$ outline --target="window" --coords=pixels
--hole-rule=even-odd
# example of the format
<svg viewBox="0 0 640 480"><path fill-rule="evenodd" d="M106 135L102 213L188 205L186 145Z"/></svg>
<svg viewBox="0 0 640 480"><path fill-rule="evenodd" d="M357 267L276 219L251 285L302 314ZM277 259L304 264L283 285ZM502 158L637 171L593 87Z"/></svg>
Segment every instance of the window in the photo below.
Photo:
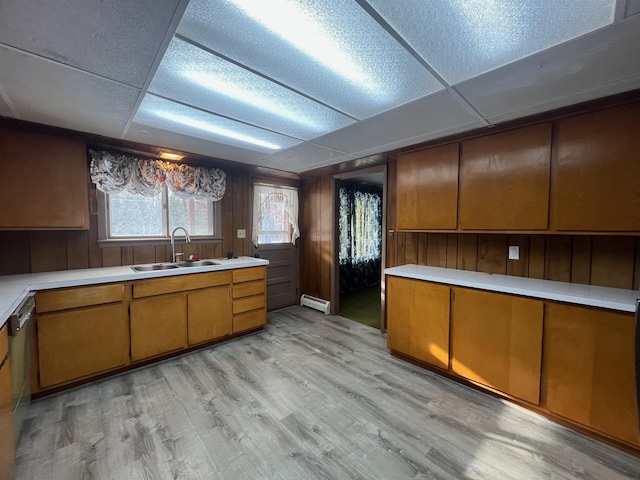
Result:
<svg viewBox="0 0 640 480"><path fill-rule="evenodd" d="M102 210L104 214L104 232L101 239L139 239L168 238L172 230L179 226L185 227L192 236L203 236L210 237L215 236L219 230L216 226L219 218L219 203L208 199L194 198L182 198L164 186L160 194L153 196L145 196L141 194L132 193L124 190L116 193L105 193L99 192L102 196Z"/></svg>
<svg viewBox="0 0 640 480"><path fill-rule="evenodd" d="M254 184L253 221L253 233L252 238L254 245L280 243L294 243L300 235L298 224L298 193L296 188L261 184Z"/></svg>

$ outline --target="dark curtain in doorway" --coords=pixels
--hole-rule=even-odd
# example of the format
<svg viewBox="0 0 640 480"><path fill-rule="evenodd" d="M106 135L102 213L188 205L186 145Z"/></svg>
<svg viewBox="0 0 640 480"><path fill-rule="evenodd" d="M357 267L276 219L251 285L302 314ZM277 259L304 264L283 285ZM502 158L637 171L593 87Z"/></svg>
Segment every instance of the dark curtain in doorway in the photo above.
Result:
<svg viewBox="0 0 640 480"><path fill-rule="evenodd" d="M341 293L351 292L369 286L379 284L381 273L382 217L382 197L380 189L346 185L339 188L339 243L340 289Z"/></svg>

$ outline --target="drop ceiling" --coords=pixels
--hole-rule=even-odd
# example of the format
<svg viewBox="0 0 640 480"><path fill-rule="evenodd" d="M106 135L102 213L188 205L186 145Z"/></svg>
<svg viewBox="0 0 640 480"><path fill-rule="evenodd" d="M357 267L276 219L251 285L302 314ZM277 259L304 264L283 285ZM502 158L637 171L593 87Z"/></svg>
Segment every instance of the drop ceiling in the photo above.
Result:
<svg viewBox="0 0 640 480"><path fill-rule="evenodd" d="M0 116L49 125L174 150L298 173L586 101L640 88L640 0L520 0L341 0L139 0L135 2L107 2L100 0L0 0Z"/></svg>

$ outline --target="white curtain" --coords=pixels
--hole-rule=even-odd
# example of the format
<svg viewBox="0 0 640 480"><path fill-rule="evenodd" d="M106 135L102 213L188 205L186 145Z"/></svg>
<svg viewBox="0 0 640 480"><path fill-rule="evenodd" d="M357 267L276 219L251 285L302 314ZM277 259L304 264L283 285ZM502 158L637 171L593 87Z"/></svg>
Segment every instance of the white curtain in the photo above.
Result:
<svg viewBox="0 0 640 480"><path fill-rule="evenodd" d="M253 218L252 241L256 247L261 243L294 243L300 235L298 223L298 191L294 188L260 184L255 184L253 199Z"/></svg>
<svg viewBox="0 0 640 480"><path fill-rule="evenodd" d="M226 188L226 174L221 170L216 168L198 167L166 162L160 160L140 159L122 154L115 154L105 151L89 150L92 159L90 168L92 181L98 189L107 193L116 193L120 191L125 191L146 196L154 196L160 193L164 184L181 198L205 198L217 201L223 198Z"/></svg>

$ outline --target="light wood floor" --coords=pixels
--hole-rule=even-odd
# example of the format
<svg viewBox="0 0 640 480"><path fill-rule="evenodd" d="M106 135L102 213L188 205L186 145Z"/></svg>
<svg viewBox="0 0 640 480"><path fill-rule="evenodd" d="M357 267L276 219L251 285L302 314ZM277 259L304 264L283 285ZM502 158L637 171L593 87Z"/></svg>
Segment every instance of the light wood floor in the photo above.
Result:
<svg viewBox="0 0 640 480"><path fill-rule="evenodd" d="M19 447L14 479L297 479L395 479L418 478L468 479L640 479L640 459L583 436L518 407L480 393L388 356L385 337L374 329L340 317L325 316L308 309L293 307L269 314L267 331L34 402Z"/></svg>

